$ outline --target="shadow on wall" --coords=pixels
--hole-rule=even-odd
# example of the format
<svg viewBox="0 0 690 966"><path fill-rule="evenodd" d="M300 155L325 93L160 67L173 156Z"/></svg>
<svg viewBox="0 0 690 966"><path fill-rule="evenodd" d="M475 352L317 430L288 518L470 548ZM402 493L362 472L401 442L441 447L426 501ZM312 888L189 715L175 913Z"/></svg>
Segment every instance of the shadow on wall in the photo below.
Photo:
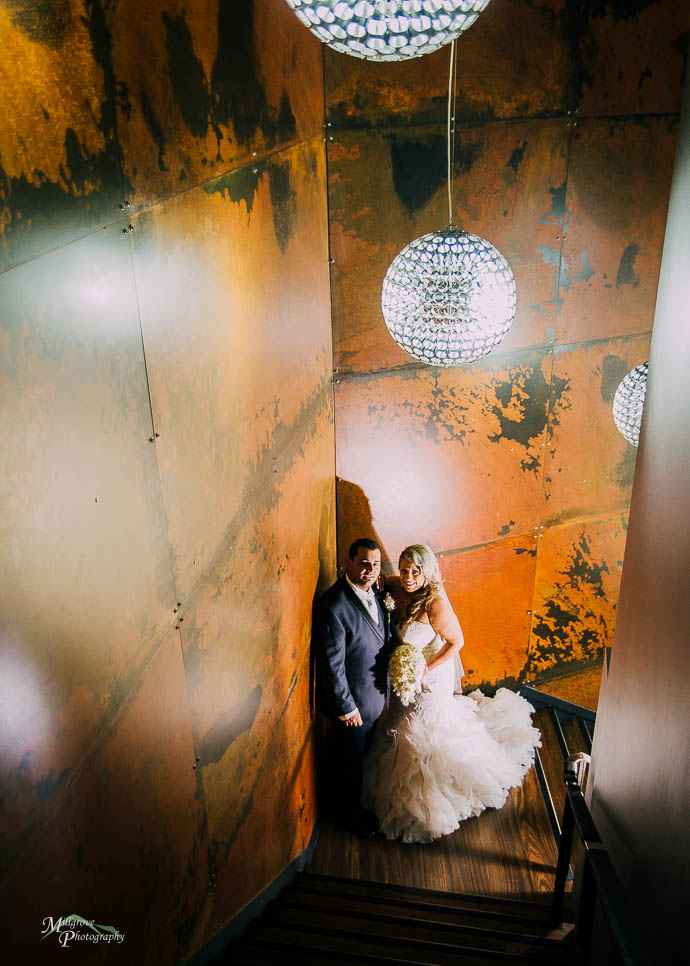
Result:
<svg viewBox="0 0 690 966"><path fill-rule="evenodd" d="M374 526L370 503L360 486L338 477L336 496L338 525L338 561L343 562L346 558L350 546L357 538L366 537L374 540L381 546L382 568L388 574L397 569L397 556L394 563ZM341 573L342 562L337 569Z"/></svg>

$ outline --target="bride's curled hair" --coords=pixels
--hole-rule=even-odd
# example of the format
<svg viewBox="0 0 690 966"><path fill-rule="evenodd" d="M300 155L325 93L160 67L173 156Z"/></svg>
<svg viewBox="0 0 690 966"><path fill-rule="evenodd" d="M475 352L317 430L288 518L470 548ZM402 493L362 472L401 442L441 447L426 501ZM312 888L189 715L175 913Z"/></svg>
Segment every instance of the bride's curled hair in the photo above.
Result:
<svg viewBox="0 0 690 966"><path fill-rule="evenodd" d="M414 544L405 548L400 555L399 564L404 560L410 562L420 569L424 577L424 586L414 597L408 606L407 613L404 624L417 620L434 598L441 596L443 583L437 558L429 546L424 544Z"/></svg>

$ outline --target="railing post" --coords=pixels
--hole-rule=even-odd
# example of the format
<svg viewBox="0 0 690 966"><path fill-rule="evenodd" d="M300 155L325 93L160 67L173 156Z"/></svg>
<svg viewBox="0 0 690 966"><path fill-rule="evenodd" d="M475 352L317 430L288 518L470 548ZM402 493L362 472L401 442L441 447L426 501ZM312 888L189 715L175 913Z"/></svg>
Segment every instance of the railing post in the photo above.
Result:
<svg viewBox="0 0 690 966"><path fill-rule="evenodd" d="M561 833L555 879L552 907L552 919L561 923L563 916L564 892L567 879L573 840L574 822L573 812L569 797L566 795L561 826Z"/></svg>
<svg viewBox="0 0 690 966"><path fill-rule="evenodd" d="M587 966L591 944L597 896L597 890L589 859L589 854L586 845L585 850L582 874L582 879L576 928L575 943L576 949L575 960L576 966Z"/></svg>

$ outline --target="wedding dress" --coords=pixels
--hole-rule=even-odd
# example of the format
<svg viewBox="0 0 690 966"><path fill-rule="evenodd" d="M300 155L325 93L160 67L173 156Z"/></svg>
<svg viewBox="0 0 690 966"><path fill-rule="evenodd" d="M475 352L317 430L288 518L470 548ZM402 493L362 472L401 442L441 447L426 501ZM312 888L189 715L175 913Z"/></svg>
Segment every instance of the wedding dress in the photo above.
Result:
<svg viewBox="0 0 690 966"><path fill-rule="evenodd" d="M532 706L523 698L503 687L490 699L477 690L466 696L453 694L454 661L450 658L427 673L421 694L406 708L394 693L377 725L372 747L364 763L362 804L377 815L381 829L389 839L400 838L405 842L429 842L456 829L461 821L482 812L486 808L503 806L510 787L520 785L533 760L534 748L540 744L540 732L531 725ZM420 650L427 661L444 643L429 623L414 621L406 626L402 640Z"/></svg>

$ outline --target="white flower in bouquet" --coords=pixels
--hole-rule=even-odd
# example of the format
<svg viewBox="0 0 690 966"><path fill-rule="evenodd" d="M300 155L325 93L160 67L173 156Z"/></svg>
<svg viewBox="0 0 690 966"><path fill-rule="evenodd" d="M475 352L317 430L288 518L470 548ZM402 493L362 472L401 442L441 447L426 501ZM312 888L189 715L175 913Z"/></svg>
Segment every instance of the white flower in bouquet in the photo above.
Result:
<svg viewBox="0 0 690 966"><path fill-rule="evenodd" d="M389 672L392 688L401 701L403 705L409 705L422 688L422 679L426 666L426 662L421 652L411 645L403 643L396 648L391 656L389 664Z"/></svg>

